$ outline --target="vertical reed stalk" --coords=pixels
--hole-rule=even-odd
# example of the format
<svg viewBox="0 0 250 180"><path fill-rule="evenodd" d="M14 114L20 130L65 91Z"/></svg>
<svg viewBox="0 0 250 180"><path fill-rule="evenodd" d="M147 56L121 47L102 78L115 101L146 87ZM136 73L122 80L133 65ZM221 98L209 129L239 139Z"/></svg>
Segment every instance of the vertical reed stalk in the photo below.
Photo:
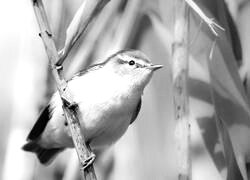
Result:
<svg viewBox="0 0 250 180"><path fill-rule="evenodd" d="M178 180L191 180L191 168L190 145L190 138L189 111L188 93L187 89L188 69L188 12L188 8L184 0L174 0L174 15L175 19L174 24L174 41L172 47L172 54L173 62L172 66L173 78L174 107L176 123L176 127L175 134L176 138L177 150L178 176Z"/></svg>

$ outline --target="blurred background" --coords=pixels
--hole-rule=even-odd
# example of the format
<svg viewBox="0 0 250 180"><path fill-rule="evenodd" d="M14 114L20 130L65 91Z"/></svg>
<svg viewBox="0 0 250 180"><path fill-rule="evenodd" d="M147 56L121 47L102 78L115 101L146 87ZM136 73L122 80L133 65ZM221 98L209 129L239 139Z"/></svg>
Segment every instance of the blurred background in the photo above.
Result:
<svg viewBox="0 0 250 180"><path fill-rule="evenodd" d="M94 20L72 50L65 63L65 75L68 79L76 72L94 63L102 61L111 54L121 49L130 48L142 50L155 64L163 64L164 68L156 73L144 92L141 111L137 119L120 140L111 148L97 153L98 158L95 162L95 167L98 179L103 180L150 180L155 179L160 180L177 179L176 151L174 134L175 124L173 113L171 63L171 45L173 41L174 9L173 0L111 0L100 14ZM208 27L194 11L190 10L190 58L189 73L190 79L188 83L190 95L190 113L192 144L192 179L213 180L227 179L228 167L222 142L217 129L214 114L216 108L211 99L210 85L213 84L219 100L218 106L225 108L220 111L228 129L234 151L238 151L237 140L234 129L229 129L244 116L240 123L249 128L249 114L244 115L245 102L241 91L244 81L247 88L249 67L247 60L250 56L250 2L246 0L214 0L207 2L203 0L197 0L198 5L204 10L209 17L214 18L226 31L217 30L220 38L216 38ZM39 31L31 1L23 0L14 0L10 1L2 1L0 8L0 87L0 180L40 180L79 179L78 161L74 149L63 152L51 165L46 167L41 165L33 154L22 151L21 148L41 109L45 106L55 89L45 50L42 41L38 35ZM67 28L83 0L58 0L44 1L45 6L56 44L58 50L62 49L65 41ZM207 62L212 48L216 60L210 67ZM210 77L209 73L213 73L214 81ZM213 42L217 43L213 50ZM243 137L248 140L249 135ZM241 131L237 129L236 135ZM243 91L247 94L247 89Z"/></svg>

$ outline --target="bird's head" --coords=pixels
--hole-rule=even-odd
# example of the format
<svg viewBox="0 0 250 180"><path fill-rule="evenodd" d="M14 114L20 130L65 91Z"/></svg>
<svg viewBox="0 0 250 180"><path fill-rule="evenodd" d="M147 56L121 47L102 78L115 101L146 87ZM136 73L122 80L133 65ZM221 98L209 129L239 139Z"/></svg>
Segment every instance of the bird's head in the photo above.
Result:
<svg viewBox="0 0 250 180"><path fill-rule="evenodd" d="M164 66L160 65L155 65L151 63L149 59L145 54L140 51L136 50L123 50L118 52L110 57L108 59L105 66L109 67L111 71L113 71L121 77L126 79L135 85L142 86L144 87L149 81L154 71Z"/></svg>

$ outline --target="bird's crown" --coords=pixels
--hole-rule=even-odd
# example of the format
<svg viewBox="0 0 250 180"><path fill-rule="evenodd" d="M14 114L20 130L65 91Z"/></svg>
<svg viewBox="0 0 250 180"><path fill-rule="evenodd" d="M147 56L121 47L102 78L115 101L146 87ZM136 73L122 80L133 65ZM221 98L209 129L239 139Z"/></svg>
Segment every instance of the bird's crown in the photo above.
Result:
<svg viewBox="0 0 250 180"><path fill-rule="evenodd" d="M147 66L151 64L148 57L143 53L141 51L135 50L121 50L114 54L110 57L109 57L107 61L111 61L113 60L117 61L121 64L125 64L134 65L138 66L143 67Z"/></svg>

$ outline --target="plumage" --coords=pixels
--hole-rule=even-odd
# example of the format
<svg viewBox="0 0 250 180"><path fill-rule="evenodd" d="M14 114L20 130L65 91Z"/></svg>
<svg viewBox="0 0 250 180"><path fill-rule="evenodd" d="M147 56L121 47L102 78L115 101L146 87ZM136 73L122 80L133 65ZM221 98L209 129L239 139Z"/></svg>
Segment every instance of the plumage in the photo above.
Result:
<svg viewBox="0 0 250 180"><path fill-rule="evenodd" d="M63 148L53 148L47 149L42 147L38 144L37 143L36 141L30 141L23 146L23 150L32 152L36 153L37 156L39 160L42 164L49 164L56 156L59 152L63 151Z"/></svg>
<svg viewBox="0 0 250 180"><path fill-rule="evenodd" d="M81 76L89 72L97 70L103 67L105 63L99 63L101 64L97 64L89 66L89 68L88 69L84 69L74 75L70 80L75 79L73 78Z"/></svg>
<svg viewBox="0 0 250 180"><path fill-rule="evenodd" d="M90 143L91 148L96 149L111 145L121 137L125 132L130 124L134 122L141 108L141 98L144 88L151 78L153 71L160 68L161 66L155 66L151 64L144 54L138 51L131 51L121 51L113 55L102 63L90 67L86 70L80 72L68 81L68 86L72 95L73 101L77 103L81 112L80 125L86 141ZM69 134L68 128L63 112L61 99L57 91L52 97L48 106L44 109L28 136L28 142L23 147L24 150L36 153L37 156L41 163L49 164L57 154L67 147L73 147L72 139Z"/></svg>
<svg viewBox="0 0 250 180"><path fill-rule="evenodd" d="M141 101L142 103L141 99L140 99L135 111L134 112L131 119L130 124L132 124L136 119L140 111L141 107Z"/></svg>
<svg viewBox="0 0 250 180"><path fill-rule="evenodd" d="M39 117L29 134L27 138L28 142L30 140L35 140L40 137L40 136L46 127L47 124L51 117L50 111L50 107L48 104L41 113Z"/></svg>

